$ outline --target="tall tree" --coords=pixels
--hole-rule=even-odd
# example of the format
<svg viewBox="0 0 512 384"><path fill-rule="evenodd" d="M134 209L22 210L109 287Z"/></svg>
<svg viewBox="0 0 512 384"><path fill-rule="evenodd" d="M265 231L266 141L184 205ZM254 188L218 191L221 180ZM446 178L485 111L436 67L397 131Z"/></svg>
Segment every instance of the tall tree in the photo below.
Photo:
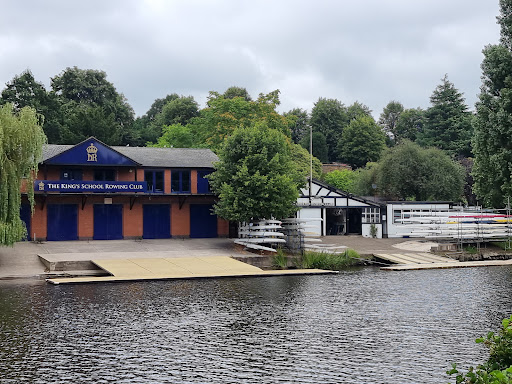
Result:
<svg viewBox="0 0 512 384"><path fill-rule="evenodd" d="M405 109L399 116L394 129L395 142L398 143L404 139L412 141L416 141L418 135L423 131L424 117L424 112L420 107L415 109Z"/></svg>
<svg viewBox="0 0 512 384"><path fill-rule="evenodd" d="M32 209L34 205L34 191L32 186L37 168L42 155L42 146L47 141L40 124L41 119L37 115L34 109L25 106L16 113L12 104L8 103L0 107L0 245L12 245L23 238L26 233L26 228L20 217L21 197L20 190L22 180L25 180L27 193Z"/></svg>
<svg viewBox="0 0 512 384"><path fill-rule="evenodd" d="M426 110L423 131L419 138L418 142L425 147L435 147L447 151L451 156L470 155L471 151L470 144L473 131L472 122L472 115L467 109L463 96L448 79L447 75L445 75L440 85L438 85L432 94L430 100L432 106Z"/></svg>
<svg viewBox="0 0 512 384"><path fill-rule="evenodd" d="M392 100L388 103L381 114L378 122L382 127L385 132L394 140L392 141L397 141L397 136L396 127L399 120L400 116L404 110L403 106L400 102Z"/></svg>
<svg viewBox="0 0 512 384"><path fill-rule="evenodd" d="M344 130L338 148L340 159L354 167L361 167L365 166L367 162L372 162L377 161L380 157L382 152L385 147L385 135L380 126L378 126L372 118L367 116L360 116L351 122Z"/></svg>
<svg viewBox="0 0 512 384"><path fill-rule="evenodd" d="M294 143L299 144L304 135L309 132L309 116L307 111L299 108L295 108L283 114L286 117L291 118L290 124L291 136Z"/></svg>
<svg viewBox="0 0 512 384"><path fill-rule="evenodd" d="M227 99L232 99L236 97L240 97L242 98L246 101L252 101L252 99L248 92L246 88L235 86L231 86L224 92L223 97Z"/></svg>
<svg viewBox="0 0 512 384"><path fill-rule="evenodd" d="M167 103L171 101L179 98L179 95L175 93L167 95L165 98L159 98L154 101L148 111L142 116L135 119L133 126L135 131L139 139L138 142L134 143L135 145L139 146L143 145L148 142L156 141L158 137L158 131L154 132L155 128L151 126L154 122L157 115L161 113L163 108Z"/></svg>
<svg viewBox="0 0 512 384"><path fill-rule="evenodd" d="M314 132L321 132L326 138L328 149L328 161L331 162L336 161L337 157L337 146L339 141L340 141L343 130L349 123L349 118L346 107L339 101L335 99L330 99L320 98L315 104L313 110L312 108L310 123Z"/></svg>
<svg viewBox="0 0 512 384"><path fill-rule="evenodd" d="M58 143L61 139L60 133L61 121L60 105L54 94L48 92L42 83L36 81L30 70L26 70L19 75L16 75L6 86L1 95L0 104L11 103L15 111L19 111L24 107L30 107L36 110L38 114L44 117L43 126L44 131L47 136L50 143Z"/></svg>
<svg viewBox="0 0 512 384"><path fill-rule="evenodd" d="M512 134L512 0L500 0L500 14L497 19L501 27L501 35L500 44L486 46L483 51L484 57L481 67L483 72L481 91L476 107L475 135L473 141L473 148L475 156L473 172L476 193L485 205L497 208L503 207L512 195L512 143L510 139Z"/></svg>
<svg viewBox="0 0 512 384"><path fill-rule="evenodd" d="M192 148L196 147L196 145L193 134L188 126L184 126L180 124L172 124L174 125L164 126L162 136L159 137L156 144L149 144L146 146L153 147L176 148Z"/></svg>
<svg viewBox="0 0 512 384"><path fill-rule="evenodd" d="M325 136L319 132L313 132L312 137L312 150L313 156L319 159L323 163L328 163L328 148ZM310 135L308 131L303 137L301 141L300 140L300 145L304 148L309 151L310 149Z"/></svg>
<svg viewBox="0 0 512 384"><path fill-rule="evenodd" d="M297 169L291 160L289 143L283 133L259 123L256 127L238 128L227 138L219 155L220 161L215 165L216 171L210 175L211 187L220 198L214 208L216 214L225 219L235 221L249 221L253 219L274 218L280 219L288 217L297 210L296 201L299 195L298 191L299 181L304 182L303 175L298 174Z"/></svg>
<svg viewBox="0 0 512 384"><path fill-rule="evenodd" d="M105 72L96 70L85 70L74 67L65 70L60 74L51 79L51 86L66 111L66 118L65 122L67 129L75 139L86 138L89 132L81 130L81 124L69 125L74 121L87 109L98 118L105 119L103 126L108 125L107 131L99 139L111 145L120 144L131 144L137 140L136 133L133 129L134 111L123 95L117 92L113 84L108 81ZM97 108L102 108L101 114Z"/></svg>

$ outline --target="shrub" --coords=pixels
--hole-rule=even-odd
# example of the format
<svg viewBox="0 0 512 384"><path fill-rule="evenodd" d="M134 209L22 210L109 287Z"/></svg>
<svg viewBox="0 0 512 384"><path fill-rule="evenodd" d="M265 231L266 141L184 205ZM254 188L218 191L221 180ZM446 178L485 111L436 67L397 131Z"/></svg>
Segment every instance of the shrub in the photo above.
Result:
<svg viewBox="0 0 512 384"><path fill-rule="evenodd" d="M303 256L299 261L300 267L306 269L340 270L358 263L359 254L355 251L350 249L341 254L322 252L308 251L304 252Z"/></svg>

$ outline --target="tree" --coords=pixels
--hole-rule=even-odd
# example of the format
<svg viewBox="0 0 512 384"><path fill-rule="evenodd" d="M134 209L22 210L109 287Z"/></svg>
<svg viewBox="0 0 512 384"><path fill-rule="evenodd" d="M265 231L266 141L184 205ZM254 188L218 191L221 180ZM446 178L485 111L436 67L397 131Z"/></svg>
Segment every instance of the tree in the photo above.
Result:
<svg viewBox="0 0 512 384"><path fill-rule="evenodd" d="M311 169L311 157L309 151L302 147L301 145L290 143L290 153L292 161L296 168L299 175L302 175L303 180L310 177ZM322 164L319 159L313 156L312 160L313 172L313 178L320 179L322 175Z"/></svg>
<svg viewBox="0 0 512 384"><path fill-rule="evenodd" d="M464 171L460 165L449 157L445 152L434 148L424 149L415 143L405 140L395 147L387 149L378 164L376 183L381 196L397 200L406 200L411 199L419 201L440 200L459 201L462 195L464 180Z"/></svg>
<svg viewBox="0 0 512 384"><path fill-rule="evenodd" d="M406 109L402 112L400 114L394 128L395 143L398 143L404 139L412 141L416 141L418 135L423 131L424 117L424 112L420 107L415 109Z"/></svg>
<svg viewBox="0 0 512 384"><path fill-rule="evenodd" d="M215 164L215 171L209 177L213 191L220 197L214 208L215 213L227 220L244 222L254 219L272 218L280 219L288 217L297 210L296 201L298 197L299 180L304 183L303 176L297 173L296 168L291 160L289 144L285 135L274 129L269 129L265 124L261 123L252 127L238 128L228 137L219 154L220 161Z"/></svg>
<svg viewBox="0 0 512 384"><path fill-rule="evenodd" d="M317 158L323 163L328 163L328 148L325 136L319 132L313 132L312 139L312 143L313 155ZM309 151L310 149L310 135L308 131L303 137L301 141L300 140L300 145L304 148Z"/></svg>
<svg viewBox="0 0 512 384"><path fill-rule="evenodd" d="M57 76L51 79L51 87L65 110L64 119L64 128L67 132L64 136L68 139L72 137L78 138L87 136L87 127L85 132L80 124L70 124L78 119L82 114L93 115L97 118L105 120L101 124L110 132L104 132L105 143L110 145L123 144L132 144L138 139L136 133L133 129L134 112L123 95L117 92L113 84L108 81L105 72L96 70L85 70L74 67L65 70Z"/></svg>
<svg viewBox="0 0 512 384"><path fill-rule="evenodd" d="M261 93L256 101L248 101L240 97L236 97L232 99L227 99L223 96L215 92L211 92L207 103L207 107L201 110L199 116L191 120L190 124L190 128L199 145L207 147L218 153L222 147L225 140L238 128L246 128L253 127L258 124L263 123L270 129L275 129L287 136L290 136L290 118L281 115L275 110L279 103L279 91L277 90L265 95Z"/></svg>
<svg viewBox="0 0 512 384"><path fill-rule="evenodd" d="M2 91L0 104L11 103L15 111L19 111L24 107L30 107L35 109L38 114L44 116L44 123L43 127L44 131L47 136L50 143L57 143L61 141L60 132L61 120L60 105L54 94L48 92L42 83L36 81L30 70L27 70L16 76L11 81L6 84L6 88Z"/></svg>
<svg viewBox="0 0 512 384"><path fill-rule="evenodd" d="M343 169L339 170L335 170L325 174L323 179L326 183L331 185L343 191L350 193L356 193L356 184L358 175L357 171L353 171L348 169Z"/></svg>
<svg viewBox="0 0 512 384"><path fill-rule="evenodd" d="M360 116L354 120L344 129L338 149L341 160L355 167L361 167L365 166L367 162L377 161L380 157L381 153L385 147L385 135L382 130L371 117L365 116Z"/></svg>
<svg viewBox="0 0 512 384"><path fill-rule="evenodd" d="M174 125L164 126L163 133L158 139L157 144L149 144L146 146L153 147L178 148L193 148L197 145L195 145L194 137L188 126L184 126L180 124L172 124Z"/></svg>
<svg viewBox="0 0 512 384"><path fill-rule="evenodd" d="M470 144L473 131L472 124L472 114L467 109L463 96L448 79L445 74L441 84L437 86L430 98L432 106L426 110L423 131L419 138L418 142L425 147L435 147L446 151L452 156L464 155L467 156L471 154Z"/></svg>
<svg viewBox="0 0 512 384"><path fill-rule="evenodd" d="M232 99L236 97L240 97L249 102L253 100L252 99L248 92L245 88L235 86L231 86L224 92L223 97L227 99Z"/></svg>
<svg viewBox="0 0 512 384"><path fill-rule="evenodd" d="M360 117L372 117L371 112L372 112L369 108L369 107L357 101L356 101L346 109L347 113L348 121L349 124L352 120L354 120Z"/></svg>
<svg viewBox="0 0 512 384"><path fill-rule="evenodd" d="M312 110L310 123L314 132L320 132L325 136L328 147L328 161L332 162L337 160L337 146L339 141L340 141L343 130L349 123L349 119L346 107L339 101L335 99L330 99L320 98L315 104L314 108Z"/></svg>
<svg viewBox="0 0 512 384"><path fill-rule="evenodd" d="M476 193L485 205L497 208L503 207L512 193L512 144L510 140L512 133L512 65L512 0L500 0L500 14L498 21L501 27L501 34L500 45L489 45L483 49L484 59L481 66L482 70L482 82L481 91L476 107L475 135L473 139L474 163L473 173Z"/></svg>
<svg viewBox="0 0 512 384"><path fill-rule="evenodd" d="M396 141L397 137L396 127L400 117L401 113L404 112L404 107L400 102L392 100L388 103L381 114L378 122L382 127L384 131Z"/></svg>
<svg viewBox="0 0 512 384"><path fill-rule="evenodd" d="M33 108L23 107L16 113L13 105L9 103L0 107L0 245L12 245L23 238L26 234L26 228L20 217L21 198L20 189L22 180L25 179L28 199L33 210L34 202L34 191L32 186L39 162L42 155L42 146L47 141L41 126L41 119Z"/></svg>
<svg viewBox="0 0 512 384"><path fill-rule="evenodd" d="M299 108L295 108L283 114L285 117L290 118L290 123L291 137L294 143L299 144L301 140L308 131L309 133L309 117L307 111Z"/></svg>

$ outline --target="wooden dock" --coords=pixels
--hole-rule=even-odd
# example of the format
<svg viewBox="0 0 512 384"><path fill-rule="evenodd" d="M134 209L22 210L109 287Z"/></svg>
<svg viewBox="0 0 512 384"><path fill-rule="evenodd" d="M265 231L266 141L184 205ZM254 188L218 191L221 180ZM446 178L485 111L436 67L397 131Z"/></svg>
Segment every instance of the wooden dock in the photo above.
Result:
<svg viewBox="0 0 512 384"><path fill-rule="evenodd" d="M375 257L388 261L395 264L380 268L383 270L391 270L395 271L402 270L416 270L433 269L456 268L474 267L497 266L503 266L512 265L512 260L495 260L462 262L449 258L426 253L412 253L390 254L379 254L375 254Z"/></svg>
<svg viewBox="0 0 512 384"><path fill-rule="evenodd" d="M51 278L45 280L53 284L92 283L130 281L184 279L233 277L255 277L291 275L328 274L337 272L315 269L268 270L264 270L226 256L212 256L208 257L139 258L125 259L110 259L90 260L109 276L87 276L63 278Z"/></svg>

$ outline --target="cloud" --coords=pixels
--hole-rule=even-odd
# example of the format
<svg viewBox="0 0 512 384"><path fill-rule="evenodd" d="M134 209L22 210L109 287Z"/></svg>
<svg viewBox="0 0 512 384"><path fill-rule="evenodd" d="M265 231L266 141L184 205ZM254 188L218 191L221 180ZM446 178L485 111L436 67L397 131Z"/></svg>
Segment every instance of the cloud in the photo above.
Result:
<svg viewBox="0 0 512 384"><path fill-rule="evenodd" d="M5 83L29 67L37 79L49 87L50 79L69 66L104 70L117 89L125 95L138 115L143 115L155 99L174 92L193 96L203 105L210 90L223 91L231 85L245 86L253 96L276 89L281 89L282 112L297 107L310 110L319 97L336 98L348 105L357 100L369 106L377 117L389 100L399 100L407 107L428 107L430 95L445 73L458 89L463 92L470 107L474 104L480 85L481 50L486 44L498 42L499 29L495 22L498 11L498 0L453 0L449 2L437 0L367 0L355 2L325 0L309 1L263 1L253 2L237 0L211 1L120 0L77 2L58 0L40 2L21 0L4 4L0 21L0 82Z"/></svg>

